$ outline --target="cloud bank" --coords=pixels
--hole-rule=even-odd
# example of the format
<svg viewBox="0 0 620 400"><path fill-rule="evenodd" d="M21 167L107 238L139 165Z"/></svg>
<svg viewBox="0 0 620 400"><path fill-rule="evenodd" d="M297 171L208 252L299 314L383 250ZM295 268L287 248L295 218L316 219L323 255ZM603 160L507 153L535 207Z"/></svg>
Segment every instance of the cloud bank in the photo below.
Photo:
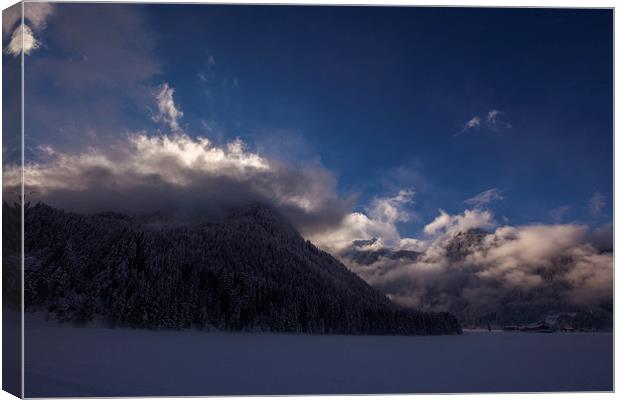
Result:
<svg viewBox="0 0 620 400"><path fill-rule="evenodd" d="M169 133L150 133L144 130L128 134L112 142L75 151L58 149L48 145L38 145L37 155L25 163L24 182L28 200L45 202L51 205L78 212L114 211L138 214L166 211L209 217L221 215L233 208L259 202L276 208L283 214L305 235L340 224L353 207L354 198L343 198L336 193L336 177L317 162L295 165L261 155L249 149L247 144L238 138L220 146L203 136L193 136L181 129L180 124L183 114L173 99L174 90L168 83L162 83L152 95L159 111L153 119L165 123ZM414 192L403 191L392 199L377 199L373 213L387 224L409 217L398 210L399 205L411 201ZM18 165L4 168L4 185L9 192L20 187L21 171Z"/></svg>
<svg viewBox="0 0 620 400"><path fill-rule="evenodd" d="M276 160L270 160L248 150L246 144L238 139L218 147L205 137L193 138L184 133L153 135L141 132L130 135L124 140L104 148L93 148L81 153L60 152L48 146L39 148L41 161L27 163L24 171L26 191L30 200L39 200L74 211L91 212L107 210L134 213L144 213L171 210L211 215L253 202L261 202L277 208L287 216L304 232L339 223L351 205L351 200L343 199L335 195L335 177L317 164L294 168ZM14 167L5 169L4 182L7 187L18 187L20 180L20 168Z"/></svg>
<svg viewBox="0 0 620 400"><path fill-rule="evenodd" d="M432 237L418 246L425 252L415 260L382 258L370 265L358 265L348 260L348 265L368 282L384 291L394 300L405 305L428 310L454 311L465 323L478 323L488 320L495 321L531 320L551 313L583 307L597 307L604 303L610 303L613 295L613 256L609 247L601 246L600 237L611 238L611 229L599 232L584 225L568 224L509 226L494 227L493 216L489 211L473 209L452 216L443 211L423 230Z"/></svg>
<svg viewBox="0 0 620 400"><path fill-rule="evenodd" d="M473 209L475 210L465 210L461 215L450 215L443 210L439 210L440 215L424 227L424 232L429 235L446 234L451 234L455 232L467 231L467 230L479 228L489 228L495 225L493 218L493 216L490 211Z"/></svg>

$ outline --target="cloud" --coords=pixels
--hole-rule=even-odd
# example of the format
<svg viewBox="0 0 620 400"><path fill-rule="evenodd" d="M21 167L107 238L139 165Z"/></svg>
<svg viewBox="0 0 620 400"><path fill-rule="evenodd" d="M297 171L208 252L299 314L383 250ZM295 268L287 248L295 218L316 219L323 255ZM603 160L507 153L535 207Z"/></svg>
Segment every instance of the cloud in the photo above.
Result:
<svg viewBox="0 0 620 400"><path fill-rule="evenodd" d="M478 127L481 125L481 118L478 116L474 116L466 123L465 128L466 129L470 129Z"/></svg>
<svg viewBox="0 0 620 400"><path fill-rule="evenodd" d="M213 83L217 81L216 65L216 61L213 55L208 54L205 62L203 68L196 73L200 81L205 84L208 83Z"/></svg>
<svg viewBox="0 0 620 400"><path fill-rule="evenodd" d="M500 116L503 112L499 110L492 110L487 113L487 123L492 124L496 124L498 121Z"/></svg>
<svg viewBox="0 0 620 400"><path fill-rule="evenodd" d="M469 120L468 120L460 131L452 136L456 137L465 132L469 130L471 130L475 128L479 128L481 125L481 118L478 116L474 116Z"/></svg>
<svg viewBox="0 0 620 400"><path fill-rule="evenodd" d="M378 197L373 199L367 211L372 219L392 224L396 222L407 222L412 217L406 208L408 205L412 204L415 193L412 189L402 189L394 197Z"/></svg>
<svg viewBox="0 0 620 400"><path fill-rule="evenodd" d="M594 216L600 215L606 205L605 196L599 192L595 192L591 197L588 203L588 208L590 213Z"/></svg>
<svg viewBox="0 0 620 400"><path fill-rule="evenodd" d="M36 2L31 2L27 3L24 3L24 18L30 22L34 30L39 31L45 28L47 19L53 12L54 8L52 3Z"/></svg>
<svg viewBox="0 0 620 400"><path fill-rule="evenodd" d="M557 284L564 292L565 300L578 304L584 303L591 304L610 298L611 293L613 262L611 254L598 252L591 244L585 242L589 230L588 226L568 224L569 225L532 225L520 227L502 227L497 229L494 234L487 238L481 248L468 257L467 262L483 268L476 273L479 278L493 282L500 282L506 289L515 289L532 290Z"/></svg>
<svg viewBox="0 0 620 400"><path fill-rule="evenodd" d="M34 32L41 32L46 26L46 20L53 11L53 5L49 3L24 3L24 22L21 22L21 6L16 6L12 7L3 12L3 35L7 35L12 31L11 38L4 52L15 57L19 56L23 52L26 56L40 47L40 41L34 36Z"/></svg>
<svg viewBox="0 0 620 400"><path fill-rule="evenodd" d="M550 211L550 215L552 220L554 223L558 223L562 222L563 219L566 214L570 209L572 207L565 205L558 207Z"/></svg>
<svg viewBox="0 0 620 400"><path fill-rule="evenodd" d="M113 89L124 92L129 96L134 96L137 87L145 88L145 83L162 71L155 53L157 33L148 29L141 6L130 7L122 4L101 4L57 3L54 9L54 31L50 30L47 39L56 52L37 59L31 67L36 78L51 80L63 86L67 91L80 92L96 89L102 92ZM148 93L148 89L139 94L142 101ZM87 36L77 32L88 32ZM109 78L112 70L114 79Z"/></svg>
<svg viewBox="0 0 620 400"><path fill-rule="evenodd" d="M164 83L157 88L157 92L155 96L158 109L158 113L153 118L154 121L159 122L165 122L174 133L180 130L178 120L183 117L183 113L175 103L173 97L174 89L169 86L168 83Z"/></svg>
<svg viewBox="0 0 620 400"><path fill-rule="evenodd" d="M14 31L11 37L11 39L8 45L5 49L5 54L11 55L15 57L19 56L22 52L22 50L25 55L29 55L35 49L39 48L40 44L34 36L31 29L25 24L20 24Z"/></svg>
<svg viewBox="0 0 620 400"><path fill-rule="evenodd" d="M46 21L49 16L54 11L54 7L52 3L27 2L29 3L24 3L24 18L32 27L36 31L40 31L46 27ZM21 17L22 15L21 4L17 4L3 11L3 34L10 34L19 23L21 26Z"/></svg>
<svg viewBox="0 0 620 400"><path fill-rule="evenodd" d="M485 278L500 278L507 285L519 285L523 286L539 284L543 282L539 269L550 266L551 260L573 251L575 247L579 245L587 230L587 226L575 225L527 225L520 227L504 226L497 229L491 237L486 238L480 249L470 255L467 261L479 265L485 265L485 269L478 272L478 276ZM530 276L522 282L513 281L513 277L520 277Z"/></svg>
<svg viewBox="0 0 620 400"><path fill-rule="evenodd" d="M438 234L418 248L424 253L413 261L405 259L394 260L382 256L372 265L358 265L344 259L351 269L372 285L384 291L391 298L401 304L427 310L455 312L464 323L476 323L481 320L511 321L516 319L541 318L554 312L582 307L596 307L612 299L613 257L609 250L596 245L594 238L600 235L610 244L611 232L610 227L593 230L584 225L569 224L561 225L534 224L519 226L502 226L487 232L470 230L471 227L489 226L493 215L485 215L478 210L465 210L461 215L450 215L444 212L427 226L429 231ZM479 221L470 224L463 221Z"/></svg>
<svg viewBox="0 0 620 400"><path fill-rule="evenodd" d="M587 242L591 244L596 248L602 251L607 252L612 252L614 247L613 240L613 225L610 223L604 223L604 224L588 232L588 236L586 239Z"/></svg>
<svg viewBox="0 0 620 400"><path fill-rule="evenodd" d="M200 119L201 126L208 132L210 133L214 131L214 127L212 126L213 124L208 122L203 119Z"/></svg>
<svg viewBox="0 0 620 400"><path fill-rule="evenodd" d="M467 204L479 208L487 205L493 202L503 200L504 198L501 191L495 187L491 189L487 190L480 193L475 196L464 201Z"/></svg>
<svg viewBox="0 0 620 400"><path fill-rule="evenodd" d="M116 211L140 214L168 210L194 214L216 214L228 211L232 207L258 202L264 203L280 210L304 233L339 224L352 205L352 200L340 198L335 192L335 177L319 165L305 165L295 168L273 159L268 159L248 150L246 144L238 139L218 147L205 137L193 138L184 133L148 136L144 131L130 135L125 139L107 147L91 148L83 152L71 153L58 151L49 146L39 148L41 162L27 162L24 172L25 185L31 201L41 200L56 206L78 212ZM18 187L20 182L20 168L16 166L6 168L4 177L6 188Z"/></svg>
<svg viewBox="0 0 620 400"><path fill-rule="evenodd" d="M505 120L504 117L505 113L503 111L495 109L488 111L486 119L486 123L488 127L492 130L498 130L506 128L510 128L512 127L511 123Z"/></svg>
<svg viewBox="0 0 620 400"><path fill-rule="evenodd" d="M162 72L156 50L158 33L148 28L145 5L130 6L119 4L53 3L53 13L45 20L48 27L44 32L44 45L54 51L41 51L28 59L28 83L24 95L25 107L28 111L29 139L35 146L53 141L56 149L73 152L85 147L106 145L118 139L120 135L154 127L147 106L154 106L153 95L155 78ZM26 158L34 157L33 153Z"/></svg>
<svg viewBox="0 0 620 400"><path fill-rule="evenodd" d="M512 124L505 119L505 115L504 111L494 109L487 112L484 120L478 115L474 116L469 120L465 124L461 131L454 135L455 137L460 135L460 134L473 129L480 128L484 122L484 126L489 129L494 131L498 131L504 129L512 128Z"/></svg>
<svg viewBox="0 0 620 400"><path fill-rule="evenodd" d="M373 219L361 212L354 212L345 215L340 224L334 227L330 227L325 230L319 231L307 237L311 241L320 247L335 254L350 246L353 241L358 240L366 240L370 238L378 238L382 244L395 245L399 243L400 237L398 230L394 224Z"/></svg>
<svg viewBox="0 0 620 400"><path fill-rule="evenodd" d="M489 211L476 209L472 210L465 210L462 214L456 215L451 215L440 209L439 211L440 215L424 227L424 232L429 235L444 234L450 234L454 232L463 231L478 228L487 228L495 226L493 215Z"/></svg>
<svg viewBox="0 0 620 400"><path fill-rule="evenodd" d="M376 238L383 244L400 247L402 241L396 223L408 221L412 216L408 208L412 205L415 192L411 189L404 189L397 192L393 197L375 197L366 209L366 213L360 212L355 212L345 215L340 224L336 226L331 226L324 230L316 232L307 238L319 246L334 253L338 253L356 240L366 240L372 238ZM410 241L405 244L410 247L417 244Z"/></svg>
<svg viewBox="0 0 620 400"><path fill-rule="evenodd" d="M22 3L17 3L12 6L5 9L2 13L2 27L3 35L7 35L12 33L17 24L21 21L22 9Z"/></svg>

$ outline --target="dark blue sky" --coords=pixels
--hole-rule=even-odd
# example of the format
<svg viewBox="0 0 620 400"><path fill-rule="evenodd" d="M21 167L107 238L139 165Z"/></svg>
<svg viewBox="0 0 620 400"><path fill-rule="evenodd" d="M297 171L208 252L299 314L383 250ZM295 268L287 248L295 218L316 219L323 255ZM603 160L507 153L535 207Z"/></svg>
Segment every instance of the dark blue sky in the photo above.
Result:
<svg viewBox="0 0 620 400"><path fill-rule="evenodd" d="M337 191L343 195L358 193L360 210L374 197L390 195L405 187L416 189L414 210L420 217L400 227L404 233L414 233L436 216L438 207L455 214L467 207L463 201L487 189L497 188L505 199L491 205L498 218L506 217L511 223L575 221L597 225L611 220L613 155L612 72L612 10L595 10L414 8L175 5L124 5L140 18L140 29L149 32L142 37L131 31L127 37L148 54L148 74L140 77L144 60L135 55L135 73L120 72L120 83L140 78L155 84L165 80L175 89L174 98L184 115L182 124L191 135L205 135L221 143L240 136L256 151L294 163L317 161L338 176ZM35 86L37 72L49 67L52 59L80 57L79 46L53 46L69 34L63 33L62 18L74 18L79 6L58 5L42 37L43 48L32 55L32 99L67 102L50 79L46 85ZM118 117L110 118L103 112L92 124L123 124L129 129L139 129L150 122L131 94L120 99L112 82L95 98L106 104L100 109L117 111ZM62 142L71 139L49 135L49 121L33 117L30 133L35 141ZM105 47L117 39L108 35L95 36L100 30L94 22L91 35ZM96 101L86 89L72 98L81 104ZM107 90L117 100L114 107L105 102ZM594 195L601 206L594 213L589 202ZM487 119L491 110L499 110L497 121ZM481 120L470 129L464 128L475 116ZM106 71L113 82L116 72L113 64ZM58 130L71 124L65 120L58 122Z"/></svg>

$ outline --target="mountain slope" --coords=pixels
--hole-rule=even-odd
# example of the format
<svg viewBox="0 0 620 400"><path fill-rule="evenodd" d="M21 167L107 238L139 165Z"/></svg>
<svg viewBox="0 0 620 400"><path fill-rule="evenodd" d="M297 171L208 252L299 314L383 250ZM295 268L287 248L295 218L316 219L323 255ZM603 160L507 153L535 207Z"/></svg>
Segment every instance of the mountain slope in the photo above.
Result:
<svg viewBox="0 0 620 400"><path fill-rule="evenodd" d="M445 247L446 257L452 262L458 262L462 261L470 254L479 250L484 240L490 233L480 229L469 229L469 230L458 232L450 239Z"/></svg>
<svg viewBox="0 0 620 400"><path fill-rule="evenodd" d="M39 203L25 211L26 305L28 309L46 309L62 320L86 322L97 318L113 325L149 328L175 328L194 327L210 329L355 334L443 334L460 332L460 326L452 315L445 313L422 313L398 306L367 284L334 258L303 239L292 226L266 207L254 206L233 212L223 220L187 223L172 222L107 213L88 215L67 213Z"/></svg>

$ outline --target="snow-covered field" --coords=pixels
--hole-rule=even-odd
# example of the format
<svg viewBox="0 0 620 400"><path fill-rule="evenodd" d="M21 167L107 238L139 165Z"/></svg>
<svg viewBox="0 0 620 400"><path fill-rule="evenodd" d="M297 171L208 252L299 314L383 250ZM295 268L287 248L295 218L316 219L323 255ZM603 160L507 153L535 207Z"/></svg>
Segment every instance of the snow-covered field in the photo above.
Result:
<svg viewBox="0 0 620 400"><path fill-rule="evenodd" d="M421 337L335 336L314 336L241 333L237 334L191 331L149 331L92 327L78 328L45 321L39 316L27 314L25 359L26 397L62 396L203 395L365 393L390 393L544 391L612 391L612 333L588 333L556 334L467 331L461 336Z"/></svg>

